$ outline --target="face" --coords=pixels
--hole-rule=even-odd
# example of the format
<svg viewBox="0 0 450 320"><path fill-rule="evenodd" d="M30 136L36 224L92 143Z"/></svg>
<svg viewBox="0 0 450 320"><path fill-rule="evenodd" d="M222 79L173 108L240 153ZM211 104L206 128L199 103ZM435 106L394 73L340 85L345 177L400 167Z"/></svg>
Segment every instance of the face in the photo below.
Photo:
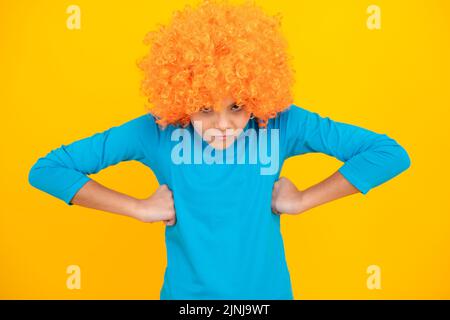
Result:
<svg viewBox="0 0 450 320"><path fill-rule="evenodd" d="M251 114L241 107L236 105L234 100L228 97L222 100L220 110L213 111L212 107L204 107L198 112L191 115L191 123L198 134L215 149L225 149L233 143L248 123Z"/></svg>

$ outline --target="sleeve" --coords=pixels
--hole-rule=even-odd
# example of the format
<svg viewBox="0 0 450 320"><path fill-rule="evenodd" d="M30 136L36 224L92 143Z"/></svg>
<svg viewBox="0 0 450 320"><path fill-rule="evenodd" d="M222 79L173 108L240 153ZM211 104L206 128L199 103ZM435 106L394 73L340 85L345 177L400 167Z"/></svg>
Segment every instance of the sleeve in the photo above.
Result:
<svg viewBox="0 0 450 320"><path fill-rule="evenodd" d="M28 178L30 185L63 201L72 206L71 200L81 187L91 179L88 175L96 173L105 168L116 164L122 161L136 160L141 161L147 156L155 156L158 145L160 134L158 126L150 114L145 114L122 124L73 142L67 145L63 144L58 148L51 150L46 156L39 158L29 171Z"/></svg>
<svg viewBox="0 0 450 320"><path fill-rule="evenodd" d="M369 190L393 178L410 167L411 162L407 151L393 139L384 134L374 132L358 126L336 121L292 104L288 109L282 112L282 121L286 131L284 135L286 158L307 153L320 152L336 158L344 163L338 170L345 178L363 194L367 194Z"/></svg>

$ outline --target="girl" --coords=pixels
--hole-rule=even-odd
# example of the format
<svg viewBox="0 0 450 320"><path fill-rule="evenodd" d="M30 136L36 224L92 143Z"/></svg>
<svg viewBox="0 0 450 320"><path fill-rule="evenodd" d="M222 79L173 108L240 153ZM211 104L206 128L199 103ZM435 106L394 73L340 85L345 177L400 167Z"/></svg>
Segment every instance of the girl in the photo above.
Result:
<svg viewBox="0 0 450 320"><path fill-rule="evenodd" d="M146 41L152 49L138 64L144 75L141 88L150 103L145 114L103 131L55 149L37 160L29 173L29 184L71 205L78 205L129 216L145 222L164 221L167 263L160 299L293 299L290 277L285 258L283 240L280 231L280 213L297 214L324 203L358 192L363 194L398 175L411 165L406 150L390 137L353 125L335 121L293 104L291 91L295 75L280 30L280 16L268 16L252 3L232 5L225 2L205 1L198 6L174 13L170 24L148 34ZM153 170L160 186L149 198L139 199L114 191L96 182L88 176L117 163L131 160L139 161ZM321 182L301 191L288 179L279 176L283 162L290 157L310 152L320 152L340 160L344 163L333 175ZM209 161L202 161L197 155L209 157ZM266 171L269 153L271 170Z"/></svg>

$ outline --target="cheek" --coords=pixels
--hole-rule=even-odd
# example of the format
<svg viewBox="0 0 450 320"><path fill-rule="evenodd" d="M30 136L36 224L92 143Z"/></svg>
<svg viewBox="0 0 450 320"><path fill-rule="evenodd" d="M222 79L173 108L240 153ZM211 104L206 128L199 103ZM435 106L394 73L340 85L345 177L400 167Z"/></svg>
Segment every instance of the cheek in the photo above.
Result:
<svg viewBox="0 0 450 320"><path fill-rule="evenodd" d="M243 129L247 124L249 120L250 117L251 116L244 113L242 113L242 115L237 116L234 122L237 129Z"/></svg>
<svg viewBox="0 0 450 320"><path fill-rule="evenodd" d="M205 122L202 116L200 115L194 114L193 116L192 114L190 120L193 127L196 128L200 127L201 125L203 128Z"/></svg>
<svg viewBox="0 0 450 320"><path fill-rule="evenodd" d="M203 133L210 128L211 128L211 121L201 116L191 116L191 123L195 130L200 134L201 130Z"/></svg>

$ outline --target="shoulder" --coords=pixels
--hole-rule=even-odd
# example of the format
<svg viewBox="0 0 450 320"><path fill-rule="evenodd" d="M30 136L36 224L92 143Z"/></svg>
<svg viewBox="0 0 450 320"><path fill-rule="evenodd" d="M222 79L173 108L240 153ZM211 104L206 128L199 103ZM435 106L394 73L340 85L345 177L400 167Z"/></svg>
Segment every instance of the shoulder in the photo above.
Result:
<svg viewBox="0 0 450 320"><path fill-rule="evenodd" d="M297 127L306 121L308 117L312 112L306 109L295 104L291 104L290 106L278 113L276 117L269 120L268 127L272 128L276 128L285 131Z"/></svg>
<svg viewBox="0 0 450 320"><path fill-rule="evenodd" d="M299 121L297 120L303 120L313 111L310 111L300 106L295 104L291 104L289 107L279 113L280 118L281 118L286 121L292 119Z"/></svg>
<svg viewBox="0 0 450 320"><path fill-rule="evenodd" d="M130 131L142 137L149 138L154 140L159 139L167 135L171 131L173 130L173 126L168 126L164 128L157 123L155 116L149 113L144 113L129 120L122 125L126 131Z"/></svg>
<svg viewBox="0 0 450 320"><path fill-rule="evenodd" d="M109 129L109 135L113 141L119 141L128 148L144 154L148 158L153 159L157 154L163 150L166 145L170 143L170 134L173 129L171 125L164 128L157 123L154 115L147 113L143 113Z"/></svg>

